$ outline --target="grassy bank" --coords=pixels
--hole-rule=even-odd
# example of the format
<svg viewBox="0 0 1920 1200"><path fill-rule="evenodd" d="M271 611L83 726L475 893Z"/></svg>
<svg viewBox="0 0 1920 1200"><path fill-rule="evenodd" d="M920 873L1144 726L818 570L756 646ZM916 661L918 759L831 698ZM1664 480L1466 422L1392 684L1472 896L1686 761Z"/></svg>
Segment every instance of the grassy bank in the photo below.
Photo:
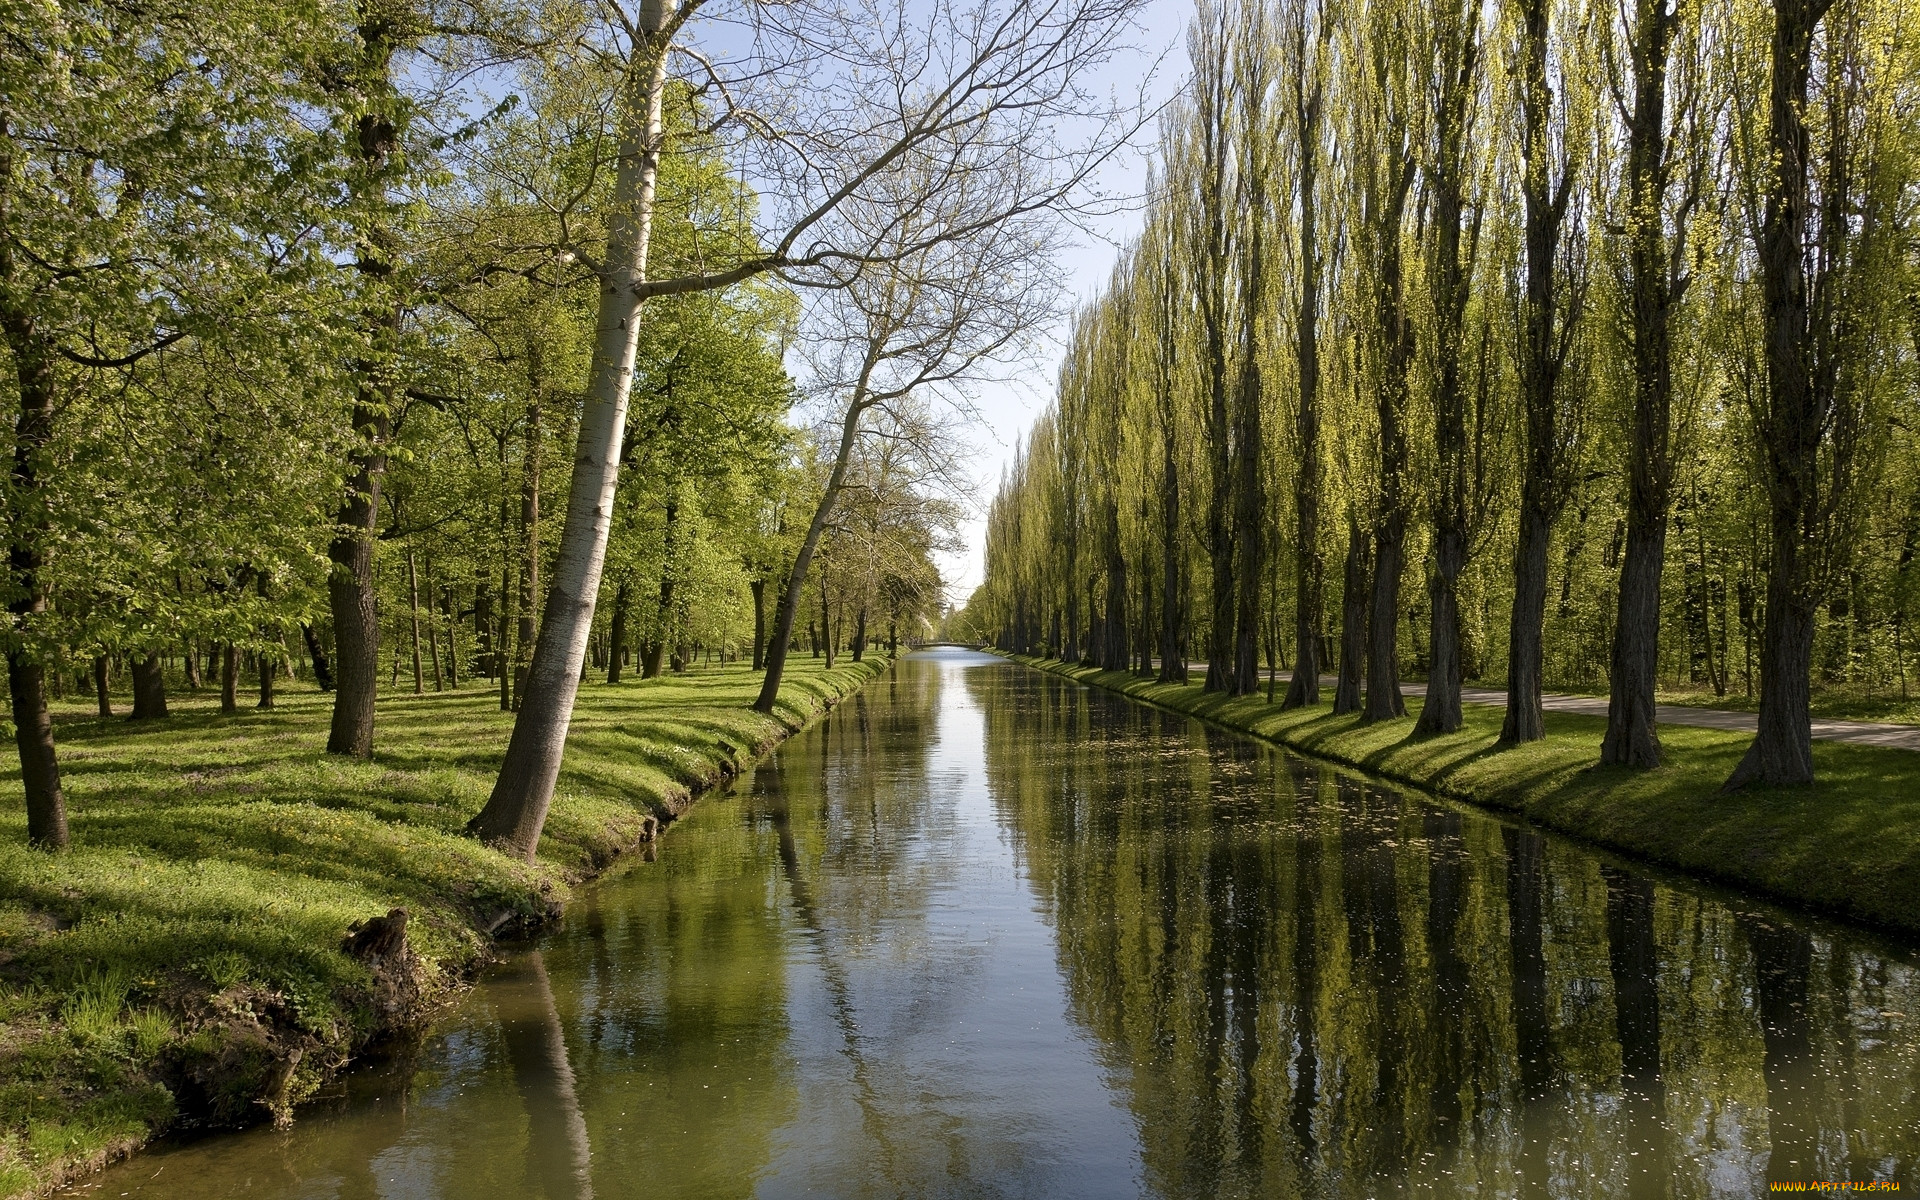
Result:
<svg viewBox="0 0 1920 1200"><path fill-rule="evenodd" d="M1546 740L1506 750L1496 748L1503 710L1467 704L1463 729L1451 735L1416 737L1412 731L1420 701L1410 698L1408 718L1371 724L1321 708L1286 712L1258 697L1231 698L1203 692L1199 686L1159 684L1129 674L1021 658L1017 660L1454 799L1524 814L1539 823L1626 853L1906 935L1920 934L1920 753L1826 742L1813 744L1818 783L1808 787L1748 790L1729 797L1717 792L1750 742L1748 734L1675 727L1661 729L1668 764L1650 772L1595 766L1606 722L1600 718L1549 712Z"/></svg>
<svg viewBox="0 0 1920 1200"><path fill-rule="evenodd" d="M141 725L92 717L76 705L56 713L74 845L61 856L27 851L17 763L0 777L0 1195L33 1194L128 1151L165 1127L279 1117L368 1044L426 1016L487 957L486 927L505 917L534 923L556 912L572 886L647 838L691 799L885 668L880 660L823 670L804 658L789 669L777 720L749 710L760 677L742 668L717 668L642 682L583 685L538 865L519 863L461 836L464 823L486 801L512 722L486 690L382 696L375 761L351 763L324 755L329 699L313 691L284 694L277 710L222 717L213 698L174 698L175 717ZM350 924L405 907L411 954L364 962L342 948Z"/></svg>

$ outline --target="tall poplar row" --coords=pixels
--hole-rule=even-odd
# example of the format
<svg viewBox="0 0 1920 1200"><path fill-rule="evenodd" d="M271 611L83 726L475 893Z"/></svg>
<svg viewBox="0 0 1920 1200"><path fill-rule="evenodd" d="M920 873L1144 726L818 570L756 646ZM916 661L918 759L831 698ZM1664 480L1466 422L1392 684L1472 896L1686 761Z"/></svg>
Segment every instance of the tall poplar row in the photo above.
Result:
<svg viewBox="0 0 1920 1200"><path fill-rule="evenodd" d="M1567 0L1416 4L1403 0L1217 0L1197 9L1189 37L1192 81L1163 124L1143 232L1075 325L1059 400L996 495L985 581L966 617L999 644L1180 680L1200 657L1208 689L1243 695L1282 674L1289 708L1323 703L1322 674L1337 671L1333 708L1379 722L1404 716L1403 680L1425 682L1417 734L1460 729L1466 684L1505 688L1504 745L1545 736L1543 694L1556 688L1610 693L1602 763L1642 768L1661 762L1655 689L1755 697L1762 729L1729 786L1810 780L1810 702L1823 688L1897 700L1912 695L1920 530L1920 318L1916 318L1920 57L1911 20L1887 0L1644 0L1603 10ZM1134 624L1135 653L1049 635L1085 619Z"/></svg>

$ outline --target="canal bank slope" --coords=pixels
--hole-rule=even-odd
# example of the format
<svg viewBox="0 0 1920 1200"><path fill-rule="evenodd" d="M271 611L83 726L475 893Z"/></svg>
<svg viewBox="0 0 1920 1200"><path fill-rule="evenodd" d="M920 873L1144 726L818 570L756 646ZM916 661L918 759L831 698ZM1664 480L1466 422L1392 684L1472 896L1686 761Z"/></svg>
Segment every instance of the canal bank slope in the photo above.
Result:
<svg viewBox="0 0 1920 1200"><path fill-rule="evenodd" d="M1008 655L1022 663L1443 796L1510 812L1609 848L1784 900L1911 936L1920 933L1920 755L1911 751L1815 741L1816 785L1718 793L1752 738L1746 733L1669 726L1660 729L1668 763L1651 772L1596 766L1605 719L1549 711L1546 740L1508 749L1497 747L1502 709L1467 705L1463 728L1452 735L1416 736L1413 729L1422 702L1409 696L1407 718L1367 724L1356 715L1333 716L1329 706L1285 712L1262 695L1234 698L1204 692L1199 685L1162 684L1127 673Z"/></svg>
<svg viewBox="0 0 1920 1200"><path fill-rule="evenodd" d="M463 836L464 823L486 802L512 723L493 693L479 688L420 696L383 694L374 762L351 762L323 754L331 698L312 691L282 695L276 710L221 716L215 698L176 700L174 717L137 724L56 711L72 826L72 849L57 856L28 850L18 800L0 818L0 1197L36 1195L129 1152L163 1130L281 1120L355 1056L418 1024L455 994L489 956L490 929L537 925L559 913L571 888L643 844L694 800L888 668L887 659L823 668L804 658L790 664L775 717L750 710L761 676L737 666L580 690L556 797L534 866L519 862ZM349 926L405 908L405 945L380 921L347 946ZM18 768L0 775L0 794L20 795Z"/></svg>

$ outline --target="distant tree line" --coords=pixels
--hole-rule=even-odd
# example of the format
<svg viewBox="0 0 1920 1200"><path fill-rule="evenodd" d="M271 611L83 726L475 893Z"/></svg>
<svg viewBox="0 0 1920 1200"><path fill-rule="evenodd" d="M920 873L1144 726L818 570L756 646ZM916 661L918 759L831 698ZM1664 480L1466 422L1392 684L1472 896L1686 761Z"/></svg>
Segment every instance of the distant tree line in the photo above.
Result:
<svg viewBox="0 0 1920 1200"><path fill-rule="evenodd" d="M1757 695L1761 733L1728 785L1811 780L1809 703L1814 686L1906 696L1919 662L1906 624L1919 599L1920 175L1920 47L1909 11L1881 0L1640 0L1596 8L1565 0L1416 4L1400 0L1205 0L1189 31L1193 84L1164 117L1146 227L1076 323L1054 403L1032 431L991 507L985 581L965 621L1004 647L1184 680L1189 656L1206 661L1206 687L1244 695L1291 671L1285 705L1322 703L1321 672L1336 674L1332 708L1379 720L1403 714L1402 676L1426 678L1421 732L1458 729L1462 680L1505 680L1505 743L1542 738L1544 686L1611 688L1604 763L1657 765L1656 684Z"/></svg>

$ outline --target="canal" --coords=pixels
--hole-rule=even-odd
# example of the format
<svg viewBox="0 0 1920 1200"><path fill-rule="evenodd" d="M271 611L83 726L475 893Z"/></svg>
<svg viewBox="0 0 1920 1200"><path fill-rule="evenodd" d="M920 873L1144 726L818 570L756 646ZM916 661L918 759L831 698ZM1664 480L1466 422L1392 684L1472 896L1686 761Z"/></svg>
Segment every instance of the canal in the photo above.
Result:
<svg viewBox="0 0 1920 1200"><path fill-rule="evenodd" d="M1907 949L1606 858L1556 837L1400 791L985 654L917 653L674 826L653 857L589 888L538 947L516 948L407 1059L353 1074L284 1133L262 1128L161 1149L94 1178L74 1194L183 1198L974 1197L1759 1196L1770 1180L1904 1180L1920 1150L1920 979Z"/></svg>

